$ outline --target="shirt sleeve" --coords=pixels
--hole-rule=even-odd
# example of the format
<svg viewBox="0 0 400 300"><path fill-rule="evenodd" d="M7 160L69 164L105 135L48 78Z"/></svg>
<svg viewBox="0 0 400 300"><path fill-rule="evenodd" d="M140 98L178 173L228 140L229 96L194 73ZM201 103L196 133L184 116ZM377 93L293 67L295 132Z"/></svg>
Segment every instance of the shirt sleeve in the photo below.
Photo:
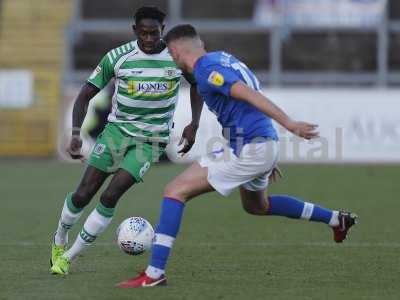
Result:
<svg viewBox="0 0 400 300"><path fill-rule="evenodd" d="M100 62L93 72L87 80L87 81L100 89L103 89L114 76L114 70L113 66L110 61L108 55L105 55Z"/></svg>
<svg viewBox="0 0 400 300"><path fill-rule="evenodd" d="M230 91L233 84L241 80L240 78L232 68L218 65L212 65L205 68L203 75L200 80L203 86L208 88L215 92L224 94L226 96L230 96Z"/></svg>

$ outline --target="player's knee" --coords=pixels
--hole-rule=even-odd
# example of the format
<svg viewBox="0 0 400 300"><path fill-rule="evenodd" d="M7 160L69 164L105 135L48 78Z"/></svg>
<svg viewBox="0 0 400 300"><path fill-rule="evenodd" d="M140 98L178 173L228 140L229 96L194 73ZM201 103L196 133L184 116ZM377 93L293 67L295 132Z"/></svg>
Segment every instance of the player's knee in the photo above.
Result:
<svg viewBox="0 0 400 300"><path fill-rule="evenodd" d="M83 190L76 190L78 191L74 192L71 199L74 206L78 208L82 208L89 204L90 201L92 197L87 191Z"/></svg>
<svg viewBox="0 0 400 300"><path fill-rule="evenodd" d="M242 206L246 213L253 215L266 215L267 213L267 209L264 207L257 206L255 205L243 204Z"/></svg>
<svg viewBox="0 0 400 300"><path fill-rule="evenodd" d="M96 194L97 190L97 189L93 187L96 185L92 185L88 183L85 182L80 184L78 188L74 193L72 197L72 201L75 206L81 208L82 208L89 204L94 195Z"/></svg>
<svg viewBox="0 0 400 300"><path fill-rule="evenodd" d="M102 193L100 197L100 201L104 206L109 208L113 208L117 205L119 198L119 193L118 193L115 191L114 191L107 189Z"/></svg>
<svg viewBox="0 0 400 300"><path fill-rule="evenodd" d="M164 197L168 197L172 198L185 202L188 200L188 195L186 186L184 182L178 181L174 181L168 184L167 184L164 190Z"/></svg>

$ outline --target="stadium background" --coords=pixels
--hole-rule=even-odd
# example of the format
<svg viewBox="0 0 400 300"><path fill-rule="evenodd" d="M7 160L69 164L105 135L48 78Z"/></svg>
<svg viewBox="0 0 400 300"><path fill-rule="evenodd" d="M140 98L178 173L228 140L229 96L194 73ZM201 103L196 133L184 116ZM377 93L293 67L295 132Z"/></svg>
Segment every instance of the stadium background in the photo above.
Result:
<svg viewBox="0 0 400 300"><path fill-rule="evenodd" d="M71 106L80 86L107 50L134 38L130 28L134 9L145 4L157 5L168 13L167 28L182 22L192 23L197 27L209 50L225 50L234 54L255 70L263 84L265 93L296 117L320 123L323 140L318 143L296 145L284 131L279 131L287 143L282 160L287 179L273 186L273 191L297 194L335 208L346 207L360 213L362 222L347 245L339 249L329 243L326 232L307 224L300 226L285 220L264 220L251 218L241 213L236 194L223 201L216 195L204 197L188 209L185 226L170 268L179 274L172 277L173 285L163 298L242 298L251 296L258 299L268 295L275 299L313 299L318 292L324 299L399 299L400 290L396 283L400 279L398 254L400 249L399 226L396 221L398 211L400 142L400 2L379 0L305 0L299 1L281 0L167 0L163 1L105 0L0 0L0 189L2 193L0 257L2 274L0 281L0 299L37 299L74 298L121 299L130 295L111 288L116 278L123 279L146 262L146 257L128 258L119 253L112 241L112 228L99 241L99 247L90 250L69 280L61 283L47 274L48 240L55 225L64 194L75 187L82 170L82 164L71 164L64 151L69 134ZM158 200L166 182L185 167L164 163L152 168L145 182L125 195L113 226L129 215L143 215L154 223L158 214ZM174 142L188 120L185 83L175 118ZM217 134L218 128L212 116L205 109L198 140L203 141ZM88 131L97 122L93 111L107 109L107 91L92 102L90 117L84 122ZM189 157L182 160L174 155L176 147L172 144L169 153L170 160L186 162L205 152L204 143L198 143ZM142 298L160 296L157 292L139 293ZM91 151L88 138L84 151Z"/></svg>

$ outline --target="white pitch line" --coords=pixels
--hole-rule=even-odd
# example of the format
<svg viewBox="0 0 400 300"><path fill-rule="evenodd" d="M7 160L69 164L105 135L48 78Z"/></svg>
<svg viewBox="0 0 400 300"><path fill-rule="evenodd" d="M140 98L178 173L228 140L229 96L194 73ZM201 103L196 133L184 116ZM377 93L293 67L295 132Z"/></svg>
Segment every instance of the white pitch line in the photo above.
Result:
<svg viewBox="0 0 400 300"><path fill-rule="evenodd" d="M226 242L206 243L208 242L192 243L178 242L178 246L189 247L209 247L213 246L226 247L226 246L235 247L241 246L246 247L250 246L261 247L334 247L357 248L400 248L400 242L385 242L375 243L369 242L357 243L353 243L349 241L342 244L338 244L333 242L298 242L300 243L292 242L269 242L266 241L262 242ZM0 243L0 247L35 247L50 246L50 243L23 242L11 243L6 243L2 242L4 243ZM106 242L102 242L96 243L95 241L94 245L106 247L112 246L116 246L116 243Z"/></svg>

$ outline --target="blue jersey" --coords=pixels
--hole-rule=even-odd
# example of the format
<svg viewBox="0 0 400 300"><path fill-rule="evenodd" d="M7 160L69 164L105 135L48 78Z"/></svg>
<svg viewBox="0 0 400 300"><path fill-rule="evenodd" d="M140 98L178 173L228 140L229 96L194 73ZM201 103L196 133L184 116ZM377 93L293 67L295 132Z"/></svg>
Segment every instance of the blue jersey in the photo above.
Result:
<svg viewBox="0 0 400 300"><path fill-rule="evenodd" d="M260 138L278 140L278 136L270 118L251 105L246 102L237 100L230 95L231 86L238 81L242 81L250 87L256 90L260 90L260 85L258 80L254 74L248 69L246 65L227 52L210 52L199 58L194 67L194 74L198 87L198 91L201 96L208 107L217 117L219 122L223 128L223 134L236 154L240 153L241 146L254 141L258 141L263 140Z"/></svg>

